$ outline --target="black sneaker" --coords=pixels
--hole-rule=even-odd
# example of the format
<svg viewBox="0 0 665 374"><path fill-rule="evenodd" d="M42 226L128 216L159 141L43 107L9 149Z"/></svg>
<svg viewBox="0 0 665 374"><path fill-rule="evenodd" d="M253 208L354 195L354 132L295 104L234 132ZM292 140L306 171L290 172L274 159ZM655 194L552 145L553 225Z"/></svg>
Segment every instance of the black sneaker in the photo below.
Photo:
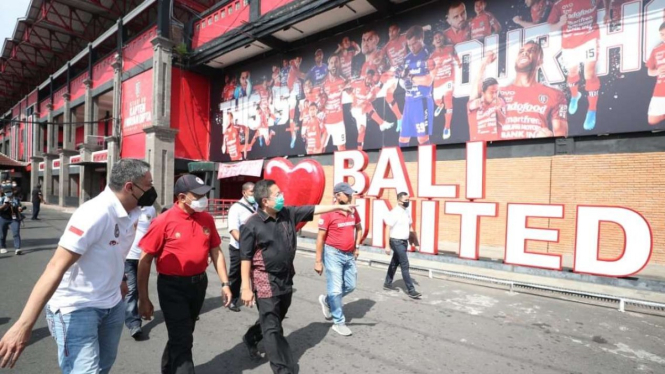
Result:
<svg viewBox="0 0 665 374"><path fill-rule="evenodd" d="M239 307L236 303L231 303L228 307L229 310L235 312L239 312L241 311Z"/></svg>
<svg viewBox="0 0 665 374"><path fill-rule="evenodd" d="M137 327L132 328L130 331L130 336L136 340L140 340L142 337L142 328L137 326Z"/></svg>
<svg viewBox="0 0 665 374"><path fill-rule="evenodd" d="M393 291L398 291L398 289L394 286L391 284L384 284L383 287L384 290Z"/></svg>
<svg viewBox="0 0 665 374"><path fill-rule="evenodd" d="M408 292L408 296L413 299L419 299L422 295L422 294L414 290Z"/></svg>
<svg viewBox="0 0 665 374"><path fill-rule="evenodd" d="M246 337L244 335L242 339L245 346L250 357L253 361L257 361L261 359L262 357L256 345L252 345L248 342Z"/></svg>

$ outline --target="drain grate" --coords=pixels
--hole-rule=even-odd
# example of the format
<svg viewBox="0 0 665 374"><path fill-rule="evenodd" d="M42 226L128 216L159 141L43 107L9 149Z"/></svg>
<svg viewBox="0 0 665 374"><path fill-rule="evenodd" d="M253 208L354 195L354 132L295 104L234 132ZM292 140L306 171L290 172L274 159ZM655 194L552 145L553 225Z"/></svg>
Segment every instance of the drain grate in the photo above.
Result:
<svg viewBox="0 0 665 374"><path fill-rule="evenodd" d="M512 292L519 290L534 292L536 294L547 293L551 295L564 296L585 300L589 302L600 303L614 306L621 312L625 312L629 307L632 311L641 312L647 312L645 311L664 313L665 317L665 304L643 300L627 298L619 296L588 292L544 285L503 279L460 272L427 268L416 266L411 266L410 269L420 273L426 274L430 278L434 278L435 275L443 275L447 277L505 286ZM388 266L390 262L377 260L363 260L359 259L358 261L367 263L370 267L375 264L379 264Z"/></svg>

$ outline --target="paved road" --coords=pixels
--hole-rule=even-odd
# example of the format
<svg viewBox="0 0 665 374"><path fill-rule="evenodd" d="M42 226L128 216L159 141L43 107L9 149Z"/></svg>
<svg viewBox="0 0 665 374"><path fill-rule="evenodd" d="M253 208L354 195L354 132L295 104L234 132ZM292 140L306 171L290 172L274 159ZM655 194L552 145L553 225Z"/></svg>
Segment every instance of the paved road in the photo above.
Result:
<svg viewBox="0 0 665 374"><path fill-rule="evenodd" d="M324 279L312 272L313 258L302 254L296 259L297 278L293 304L283 327L303 373L635 373L665 373L665 318L654 315L618 312L613 309L527 294L510 293L504 290L416 276L419 290L425 294L421 301L412 301L401 292L388 292L381 289L384 270L361 266L359 270L359 288L346 299L346 315L354 336L343 337L332 332L320 312L317 297L325 287ZM213 280L210 284L206 301L195 335L195 358L197 373L271 373L267 362L251 363L246 354L239 337L256 319L256 309L245 309L239 314L222 309L218 295L219 283ZM59 236L67 221L68 215L43 208L43 222L30 222L22 231L25 249L30 250L24 256L0 255L0 335L4 333L17 318L30 291L51 255ZM124 331L114 373L158 373L161 355L166 339L166 332L161 313L157 310L155 319L144 327L149 339L138 343ZM55 347L42 316L36 324L31 342L15 370L6 372L26 374L58 372ZM152 299L158 309L154 275L151 279Z"/></svg>

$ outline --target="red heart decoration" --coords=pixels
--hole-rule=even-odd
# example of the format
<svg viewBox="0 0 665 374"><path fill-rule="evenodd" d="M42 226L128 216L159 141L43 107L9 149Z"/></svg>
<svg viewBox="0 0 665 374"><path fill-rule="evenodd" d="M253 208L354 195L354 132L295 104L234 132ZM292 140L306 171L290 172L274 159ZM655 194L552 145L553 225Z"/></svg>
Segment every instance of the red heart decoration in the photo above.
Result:
<svg viewBox="0 0 665 374"><path fill-rule="evenodd" d="M284 158L279 157L271 159L266 165L264 175L265 179L270 179L274 180L284 194L285 201L285 205L295 206L312 205L316 205L321 202L325 188L325 176L323 168L317 161L311 160L305 160L301 162L295 167L291 162ZM301 223L296 226L299 231L306 223Z"/></svg>

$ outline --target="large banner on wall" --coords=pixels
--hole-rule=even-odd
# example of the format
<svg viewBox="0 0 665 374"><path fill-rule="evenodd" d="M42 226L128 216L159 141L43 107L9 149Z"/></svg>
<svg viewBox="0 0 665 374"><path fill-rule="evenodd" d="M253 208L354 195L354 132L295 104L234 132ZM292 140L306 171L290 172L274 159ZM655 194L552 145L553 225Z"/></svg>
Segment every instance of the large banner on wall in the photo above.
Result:
<svg viewBox="0 0 665 374"><path fill-rule="evenodd" d="M122 130L123 136L131 135L143 132L143 128L151 124L152 100L153 91L152 86L153 71L150 69L122 83L121 99L122 101Z"/></svg>
<svg viewBox="0 0 665 374"><path fill-rule="evenodd" d="M433 2L384 22L374 23L320 41L288 55L278 55L226 70L223 80L212 85L213 128L211 154L214 160L223 161L322 153L348 149L378 150L384 147L525 139L539 137L561 137L657 130L665 129L665 0L642 1L602 0L508 0L497 2Z"/></svg>

